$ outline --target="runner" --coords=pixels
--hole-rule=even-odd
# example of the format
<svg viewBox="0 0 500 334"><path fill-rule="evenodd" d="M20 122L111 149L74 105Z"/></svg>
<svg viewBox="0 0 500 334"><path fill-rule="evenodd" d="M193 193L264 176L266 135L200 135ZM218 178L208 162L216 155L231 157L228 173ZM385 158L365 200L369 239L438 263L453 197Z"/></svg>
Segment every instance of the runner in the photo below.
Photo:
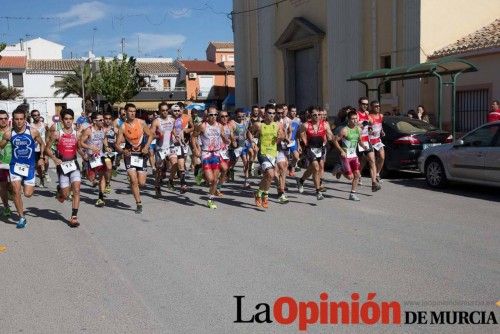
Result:
<svg viewBox="0 0 500 334"><path fill-rule="evenodd" d="M174 123L174 128L172 132L171 145L170 151L177 155L177 163L171 167L169 182L169 188L174 190L174 177L176 172L180 181L181 187L180 192L185 193L188 187L185 178L185 161L186 157L189 153L188 149L189 145L186 143L184 135L185 135L183 121L180 107L177 105L173 105L171 108L172 114L175 120Z"/></svg>
<svg viewBox="0 0 500 334"><path fill-rule="evenodd" d="M51 133L47 141L45 152L55 163L59 182L57 196L57 200L63 203L72 191L72 211L69 223L69 227L79 227L78 216L77 218L80 201L80 193L81 177L80 170L77 159L78 143L77 132L73 128L74 112L70 109L63 109L60 114L62 120L63 126L61 130ZM54 154L51 148L54 143L56 143L56 153Z"/></svg>
<svg viewBox="0 0 500 334"><path fill-rule="evenodd" d="M234 128L235 146L230 152L231 160L231 165L230 169L233 182L234 180L234 168L240 156L243 164L244 182L244 188L249 188L250 186L248 182L249 174L249 162L248 153L251 146L249 142L246 138L246 134L248 127L249 122L245 121L245 111L241 108L236 109L236 119L234 124Z"/></svg>
<svg viewBox="0 0 500 334"><path fill-rule="evenodd" d="M4 149L9 141L12 147L12 155L9 172L13 191L14 202L19 218L16 228L24 228L27 222L24 213L24 209L21 194L21 187L25 197L30 198L33 194L35 183L35 172L36 164L34 151L35 149L35 142L39 143L42 153L45 149L45 145L39 133L36 129L31 129L27 124L26 114L23 108L17 108L13 113L13 125L12 130L4 133L1 141L0 139L0 148ZM43 164L45 163L43 154L41 154L38 164Z"/></svg>
<svg viewBox="0 0 500 334"><path fill-rule="evenodd" d="M124 106L126 113L126 120L119 129L116 145L117 152L124 154L125 165L130 181L130 185L132 193L136 202L136 207L135 214L141 214L143 210L140 194L140 187L144 186L146 182L147 171L146 171L149 146L154 137L149 128L144 121L136 118L136 108L134 104L129 103ZM125 143L125 147L121 148L123 143Z"/></svg>
<svg viewBox="0 0 500 334"><path fill-rule="evenodd" d="M343 127L335 137L333 144L340 154L343 165L344 174L346 178L352 181L351 190L349 200L358 201L360 200L356 193L359 177L360 179L360 165L356 150L362 133L358 123L358 113L355 111L350 111L347 117L348 121L347 126ZM343 144L339 144L340 141Z"/></svg>
<svg viewBox="0 0 500 334"><path fill-rule="evenodd" d="M308 162L308 167L301 178L297 178L297 184L300 194L304 191L303 185L305 180L311 175L312 175L313 180L316 191L317 200L323 200L324 197L321 191L321 175L322 167L326 154L326 146L327 140L333 140L333 134L329 125L329 123L323 120L319 111L320 107L310 107L309 111L311 119L302 125L300 132L301 140L304 144L305 148L305 156Z"/></svg>
<svg viewBox="0 0 500 334"><path fill-rule="evenodd" d="M222 134L225 140L221 145L220 153L221 157L220 170L220 174L216 192L216 196L222 196L222 186L226 180L228 172L230 165L230 157L231 155L229 151L233 148L232 144L234 141L234 132L235 124L233 120L229 120L229 116L227 111L219 111L219 122L222 127ZM234 175L232 179L234 182Z"/></svg>
<svg viewBox="0 0 500 334"><path fill-rule="evenodd" d="M95 204L97 207L101 207L105 206L104 197L104 193L106 186L106 173L107 171L103 147L106 153L112 152L108 145L104 129L103 119L103 115L97 112L93 112L91 116L92 125L83 131L79 141L79 147L85 150L85 153L83 159L88 162L87 168L87 176L88 180L94 183L97 180L99 188L99 197Z"/></svg>
<svg viewBox="0 0 500 334"><path fill-rule="evenodd" d="M372 125L372 131L369 132L369 138L370 144L374 150L376 162L376 180L378 183L382 182L380 175L382 169L384 164L385 156L384 144L382 142L381 137L385 136L383 129L383 116L380 112L380 103L377 101L373 101L369 104L371 105L370 114Z"/></svg>
<svg viewBox="0 0 500 334"><path fill-rule="evenodd" d="M39 132L42 139L45 143L48 131L48 126L41 121L40 112L35 109L31 111L31 116L33 121L30 125L30 127L35 129ZM47 157L45 155L44 161L46 162L42 165L37 165L37 172L40 182L40 188L44 188L46 178L50 183L50 179L48 173L49 162ZM42 155L40 150L40 146L36 143L35 152L35 160L39 161Z"/></svg>
<svg viewBox="0 0 500 334"><path fill-rule="evenodd" d="M265 112L266 114L263 123L254 123L247 132L247 135L250 142L253 142L254 138L258 138L259 148L258 159L262 170L263 176L259 185L259 189L255 192L255 204L259 207L268 208L268 192L275 175L276 160L278 155L277 145L281 145L281 143L285 138L285 134L283 129L279 123L273 121L276 113L275 108L273 104L267 104L265 108Z"/></svg>
<svg viewBox="0 0 500 334"><path fill-rule="evenodd" d="M9 141L4 148L0 150L0 195L3 205L3 210L1 214L4 218L10 217L11 213L12 213L8 203L9 179L9 175L10 163L12 155L12 147ZM0 110L0 141L4 134L10 130L8 124L9 117L7 111L3 110Z"/></svg>
<svg viewBox="0 0 500 334"><path fill-rule="evenodd" d="M276 105L276 120L284 131L285 135L285 139L282 141L278 147L278 153L276 161L277 163L276 174L278 193L278 198L280 203L284 204L289 202L289 201L285 193L286 189L286 177L288 173L288 168L289 146L292 141L291 134L292 136L291 121L287 116L286 111L287 107L283 104Z"/></svg>
<svg viewBox="0 0 500 334"><path fill-rule="evenodd" d="M258 137L254 132L252 142L250 142L251 146L249 148L249 169L252 176L256 175L255 171L254 164L257 159L258 153ZM252 125L257 125L261 123L262 118L260 117L261 111L257 105L253 105L250 116L250 129L255 129L259 128ZM263 113L265 116L265 111Z"/></svg>
<svg viewBox="0 0 500 334"><path fill-rule="evenodd" d="M358 121L361 126L362 131L358 147L358 151L361 158L361 164L360 171L363 171L365 165L367 161L369 165L371 179L372 183L372 192L376 192L382 188L376 179L376 175L375 154L373 148L370 144L369 139L369 129L371 126L371 118L368 109L368 98L362 96L358 101L359 107L358 112Z"/></svg>
<svg viewBox="0 0 500 334"><path fill-rule="evenodd" d="M116 137L118 130L115 126L113 120L111 112L104 112L104 125L103 129L107 140L107 144L110 150L104 153L105 158L104 159L106 167L106 172L105 176L106 180L106 185L104 193L109 194L111 193L111 184L110 184L112 177L117 175L116 170L115 164L115 160L117 155L115 143L116 143Z"/></svg>
<svg viewBox="0 0 500 334"><path fill-rule="evenodd" d="M157 141L155 155L156 166L155 181L155 197L161 197L161 181L163 178L163 171L166 167L168 161L172 167L177 164L177 156L173 150L170 150L172 133L174 126L175 120L169 113L169 108L167 102L161 102L159 105L159 111L160 117L154 120L150 130L156 137Z"/></svg>
<svg viewBox="0 0 500 334"><path fill-rule="evenodd" d="M114 127L118 130L122 126L126 119L126 112L124 108L120 108L118 112L118 117L113 121ZM122 154L117 151L117 155L116 155L113 168L113 172L111 172L115 175L117 174L117 170L120 165L122 158ZM123 143L121 148L124 148L125 143Z"/></svg>
<svg viewBox="0 0 500 334"><path fill-rule="evenodd" d="M300 155L302 152L299 142L298 134L302 123L300 119L297 115L297 108L293 105L288 106L289 112L288 116L291 121L291 128L292 134L291 132L290 153L290 160L288 169L289 171L289 176L295 177L295 170L298 162L300 158Z"/></svg>
<svg viewBox="0 0 500 334"><path fill-rule="evenodd" d="M218 114L216 106L210 106L208 109L207 120L198 126L193 133L194 138L200 136L201 144L201 156L204 175L206 181L209 186L209 198L207 202L208 209L216 209L217 207L214 201L214 198L217 194L217 185L220 174L221 156L220 151L223 144L230 144L223 135L223 126L216 121Z"/></svg>

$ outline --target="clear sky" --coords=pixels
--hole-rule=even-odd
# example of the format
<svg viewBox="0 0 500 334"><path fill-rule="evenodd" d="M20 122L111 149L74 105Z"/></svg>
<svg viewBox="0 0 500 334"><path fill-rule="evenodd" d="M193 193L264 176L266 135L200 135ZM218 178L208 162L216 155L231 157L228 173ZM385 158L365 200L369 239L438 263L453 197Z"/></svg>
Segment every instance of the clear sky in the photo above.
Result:
<svg viewBox="0 0 500 334"><path fill-rule="evenodd" d="M232 0L187 0L183 1L165 0L102 0L98 1L52 0L0 0L0 41L9 44L18 43L20 38L29 39L41 37L64 45L63 58L70 58L71 52L74 57L83 57L92 47L92 40L94 39L94 55L99 56L111 56L121 52L121 38L125 39L124 50L128 55L146 57L169 57L176 58L180 48L180 56L185 59L206 59L205 51L209 41L233 41L231 23L226 14L232 10Z"/></svg>

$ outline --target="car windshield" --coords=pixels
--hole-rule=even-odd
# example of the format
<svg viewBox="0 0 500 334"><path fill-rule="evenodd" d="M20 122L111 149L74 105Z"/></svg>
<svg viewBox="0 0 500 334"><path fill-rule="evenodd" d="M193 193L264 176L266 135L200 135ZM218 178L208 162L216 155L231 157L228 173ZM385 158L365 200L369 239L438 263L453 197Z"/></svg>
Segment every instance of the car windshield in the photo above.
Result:
<svg viewBox="0 0 500 334"><path fill-rule="evenodd" d="M425 133L429 131L434 131L438 129L434 126L422 121L416 120L408 119L406 120L398 120L395 125L396 129L400 132L406 134L421 133Z"/></svg>

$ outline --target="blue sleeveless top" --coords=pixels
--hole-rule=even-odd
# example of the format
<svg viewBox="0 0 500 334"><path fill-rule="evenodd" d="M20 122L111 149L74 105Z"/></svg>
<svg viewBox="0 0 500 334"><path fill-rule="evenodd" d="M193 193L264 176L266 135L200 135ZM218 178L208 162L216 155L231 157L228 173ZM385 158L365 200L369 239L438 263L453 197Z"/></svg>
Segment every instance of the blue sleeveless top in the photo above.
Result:
<svg viewBox="0 0 500 334"><path fill-rule="evenodd" d="M33 178L35 173L35 149L36 143L31 134L29 126L26 126L25 132L18 133L13 130L12 129L10 142L12 147L12 158L10 164L10 173L18 175L14 171L14 167L16 163L29 165L30 167L28 175L26 178L29 179Z"/></svg>

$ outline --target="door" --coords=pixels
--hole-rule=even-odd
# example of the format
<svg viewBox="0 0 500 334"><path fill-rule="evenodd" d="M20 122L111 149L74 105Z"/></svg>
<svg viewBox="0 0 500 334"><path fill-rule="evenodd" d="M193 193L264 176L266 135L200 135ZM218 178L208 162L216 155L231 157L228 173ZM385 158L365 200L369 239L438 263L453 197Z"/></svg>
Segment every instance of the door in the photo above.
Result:
<svg viewBox="0 0 500 334"><path fill-rule="evenodd" d="M495 124L490 127L491 131L496 133L493 138L492 144L488 147L485 148L485 159L484 157L485 165L485 175L486 179L497 183L497 185L500 185L500 124Z"/></svg>
<svg viewBox="0 0 500 334"><path fill-rule="evenodd" d="M206 99L209 95L214 84L214 76L199 76L199 89L198 98Z"/></svg>
<svg viewBox="0 0 500 334"><path fill-rule="evenodd" d="M497 131L496 127L490 126L483 126L470 133L463 137L464 145L453 147L450 156L450 168L449 172L452 177L474 180L481 180L485 179L485 155L488 147L490 147Z"/></svg>
<svg viewBox="0 0 500 334"><path fill-rule="evenodd" d="M318 98L318 76L317 63L315 59L314 47L295 51L295 103L299 111L305 110L307 108L312 105L316 105L319 103Z"/></svg>

